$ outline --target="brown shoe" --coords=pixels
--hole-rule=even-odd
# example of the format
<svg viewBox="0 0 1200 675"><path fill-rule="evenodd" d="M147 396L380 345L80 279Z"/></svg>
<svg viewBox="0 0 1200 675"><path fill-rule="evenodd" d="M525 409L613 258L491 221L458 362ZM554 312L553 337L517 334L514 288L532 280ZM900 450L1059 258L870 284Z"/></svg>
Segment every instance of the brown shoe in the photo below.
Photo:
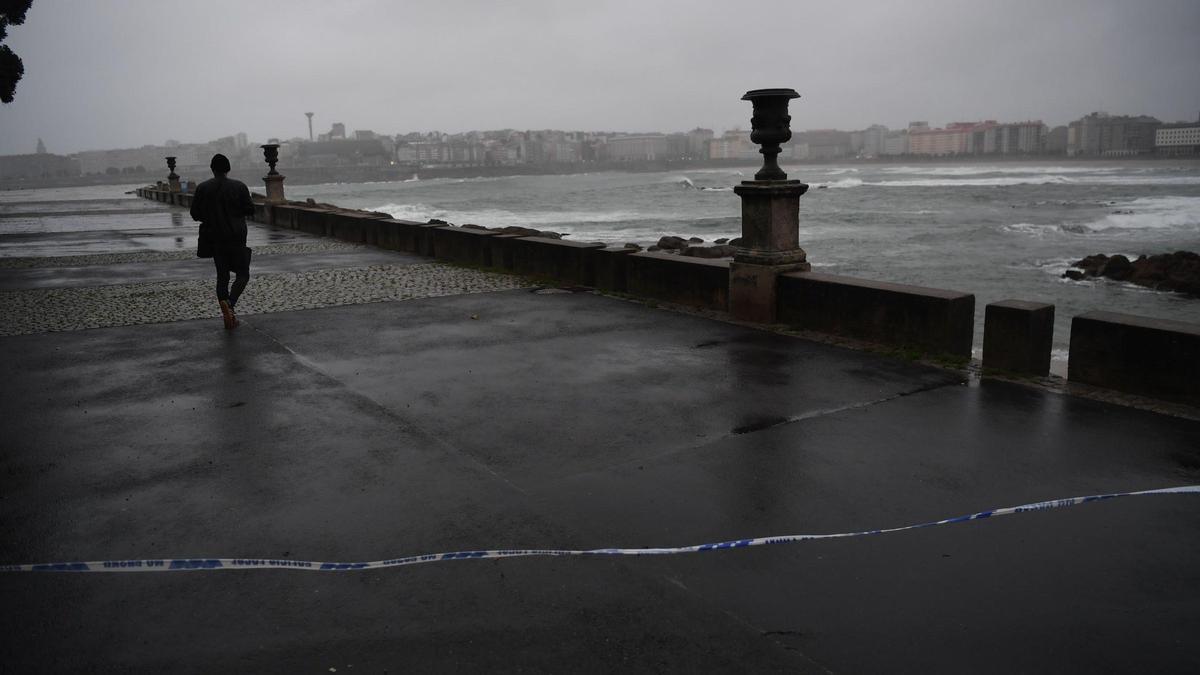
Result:
<svg viewBox="0 0 1200 675"><path fill-rule="evenodd" d="M223 318L225 329L229 330L234 328L237 326L238 322L232 308L226 300L220 300L219 302Z"/></svg>

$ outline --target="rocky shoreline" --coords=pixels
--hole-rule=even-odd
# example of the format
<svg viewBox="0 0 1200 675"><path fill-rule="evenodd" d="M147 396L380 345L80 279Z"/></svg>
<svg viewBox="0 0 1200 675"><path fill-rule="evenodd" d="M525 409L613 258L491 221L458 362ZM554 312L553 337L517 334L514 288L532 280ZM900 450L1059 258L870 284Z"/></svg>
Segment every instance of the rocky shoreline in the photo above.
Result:
<svg viewBox="0 0 1200 675"><path fill-rule="evenodd" d="M1200 254L1187 251L1147 256L1142 255L1131 261L1127 256L1118 254L1110 256L1099 254L1088 256L1072 264L1072 268L1063 273L1063 278L1079 281L1095 278L1103 278L1132 283L1157 290L1184 293L1200 299Z"/></svg>
<svg viewBox="0 0 1200 675"><path fill-rule="evenodd" d="M660 238L657 243L646 248L650 252L658 252L673 253L685 256L711 259L732 258L735 252L735 247L740 242L740 238L729 239L725 238L716 239L711 245L705 245L705 241L698 237L685 238L669 235ZM534 236L553 239L563 239L567 234L517 226L495 227L491 228L469 223L460 227L479 230L524 236ZM625 243L624 247L643 251L642 245L635 243ZM443 220L430 219L428 224L453 225Z"/></svg>

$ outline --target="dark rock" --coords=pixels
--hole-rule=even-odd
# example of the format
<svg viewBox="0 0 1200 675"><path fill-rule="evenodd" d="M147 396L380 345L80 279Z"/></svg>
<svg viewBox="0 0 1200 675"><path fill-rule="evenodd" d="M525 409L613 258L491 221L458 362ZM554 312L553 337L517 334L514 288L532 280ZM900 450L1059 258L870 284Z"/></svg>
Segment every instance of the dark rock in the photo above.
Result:
<svg viewBox="0 0 1200 675"><path fill-rule="evenodd" d="M642 246L638 244L634 243L625 243L623 248L638 250L638 251L642 250Z"/></svg>
<svg viewBox="0 0 1200 675"><path fill-rule="evenodd" d="M1141 257L1132 264L1133 269L1128 281L1155 289L1181 292L1200 297L1200 254L1184 251L1180 251L1173 253Z"/></svg>
<svg viewBox="0 0 1200 675"><path fill-rule="evenodd" d="M1091 276L1099 275L1100 271L1108 260L1108 256L1101 254L1088 256L1072 264L1073 267L1079 268Z"/></svg>
<svg viewBox="0 0 1200 675"><path fill-rule="evenodd" d="M428 220L427 224L434 225L452 225L448 222L437 218Z"/></svg>
<svg viewBox="0 0 1200 675"><path fill-rule="evenodd" d="M535 229L516 226L508 226L495 230L503 234L509 234L523 236L537 236L541 235L541 232Z"/></svg>
<svg viewBox="0 0 1200 675"><path fill-rule="evenodd" d="M662 249L673 250L681 250L687 247L687 242L679 236L664 236L657 242L657 246Z"/></svg>
<svg viewBox="0 0 1200 675"><path fill-rule="evenodd" d="M702 243L705 241L701 238L697 237L691 237L686 240L690 243Z"/></svg>
<svg viewBox="0 0 1200 675"><path fill-rule="evenodd" d="M305 203L309 205L313 206L317 205L315 199L311 198L306 198Z"/></svg>
<svg viewBox="0 0 1200 675"><path fill-rule="evenodd" d="M660 246L656 245L652 245L645 249L649 252L654 252L662 250Z"/></svg>
<svg viewBox="0 0 1200 675"><path fill-rule="evenodd" d="M1103 267L1100 272L1101 275L1115 280L1122 281L1128 280L1133 274L1133 266L1129 259L1123 255L1118 254L1110 257Z"/></svg>
<svg viewBox="0 0 1200 675"><path fill-rule="evenodd" d="M1179 292L1200 297L1200 254L1186 251L1178 251L1170 254L1140 255L1134 262L1122 255L1107 256L1100 254L1089 256L1073 264L1079 270L1067 270L1062 277L1077 280L1093 277L1104 277L1119 281L1126 281L1157 290Z"/></svg>
<svg viewBox="0 0 1200 675"><path fill-rule="evenodd" d="M691 257L708 258L723 258L732 257L735 252L735 247L728 245L716 245L714 246L689 246L682 251L682 255Z"/></svg>
<svg viewBox="0 0 1200 675"><path fill-rule="evenodd" d="M471 224L467 223L469 224L464 224L460 227L477 230L490 231L490 228L483 226L475 224Z"/></svg>
<svg viewBox="0 0 1200 675"><path fill-rule="evenodd" d="M738 237L732 239L728 241L728 244L732 246L742 246L742 237Z"/></svg>
<svg viewBox="0 0 1200 675"><path fill-rule="evenodd" d="M715 240L714 239L714 243L719 245L721 244L725 244L729 243L729 239L727 238L719 238Z"/></svg>

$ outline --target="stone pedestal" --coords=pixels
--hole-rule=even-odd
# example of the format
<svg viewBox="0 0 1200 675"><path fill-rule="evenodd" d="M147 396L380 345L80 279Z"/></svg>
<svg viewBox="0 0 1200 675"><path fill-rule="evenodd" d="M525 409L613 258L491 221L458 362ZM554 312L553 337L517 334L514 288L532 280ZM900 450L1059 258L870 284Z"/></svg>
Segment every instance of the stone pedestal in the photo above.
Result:
<svg viewBox="0 0 1200 675"><path fill-rule="evenodd" d="M264 177L264 181L266 188L266 201L273 204L282 203L286 201L284 194L283 182L285 177L279 174L269 175Z"/></svg>
<svg viewBox="0 0 1200 675"><path fill-rule="evenodd" d="M729 305L731 314L738 319L761 323L774 323L776 316L776 277L783 273L810 270L805 251L798 244L799 199L808 189L807 184L794 180L746 181L733 189L742 198L742 235L730 268Z"/></svg>
<svg viewBox="0 0 1200 675"><path fill-rule="evenodd" d="M173 193L177 193L181 192L181 185L179 177L175 175L175 177L169 179L168 183L169 187L169 191Z"/></svg>

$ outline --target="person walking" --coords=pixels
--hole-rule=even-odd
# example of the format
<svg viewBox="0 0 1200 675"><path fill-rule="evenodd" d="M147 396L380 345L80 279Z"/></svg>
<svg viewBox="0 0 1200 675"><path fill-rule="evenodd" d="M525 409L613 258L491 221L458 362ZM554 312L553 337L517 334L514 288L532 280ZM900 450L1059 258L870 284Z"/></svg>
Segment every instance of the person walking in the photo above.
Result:
<svg viewBox="0 0 1200 675"><path fill-rule="evenodd" d="M246 217L254 215L254 208L247 185L226 175L232 170L229 160L222 154L215 154L209 165L215 177L199 184L195 190L190 210L192 219L200 222L197 256L213 258L217 274L216 292L226 330L233 329L239 324L234 309L238 299L248 283L251 250L246 247L247 232ZM229 283L231 270L236 276L231 288Z"/></svg>

